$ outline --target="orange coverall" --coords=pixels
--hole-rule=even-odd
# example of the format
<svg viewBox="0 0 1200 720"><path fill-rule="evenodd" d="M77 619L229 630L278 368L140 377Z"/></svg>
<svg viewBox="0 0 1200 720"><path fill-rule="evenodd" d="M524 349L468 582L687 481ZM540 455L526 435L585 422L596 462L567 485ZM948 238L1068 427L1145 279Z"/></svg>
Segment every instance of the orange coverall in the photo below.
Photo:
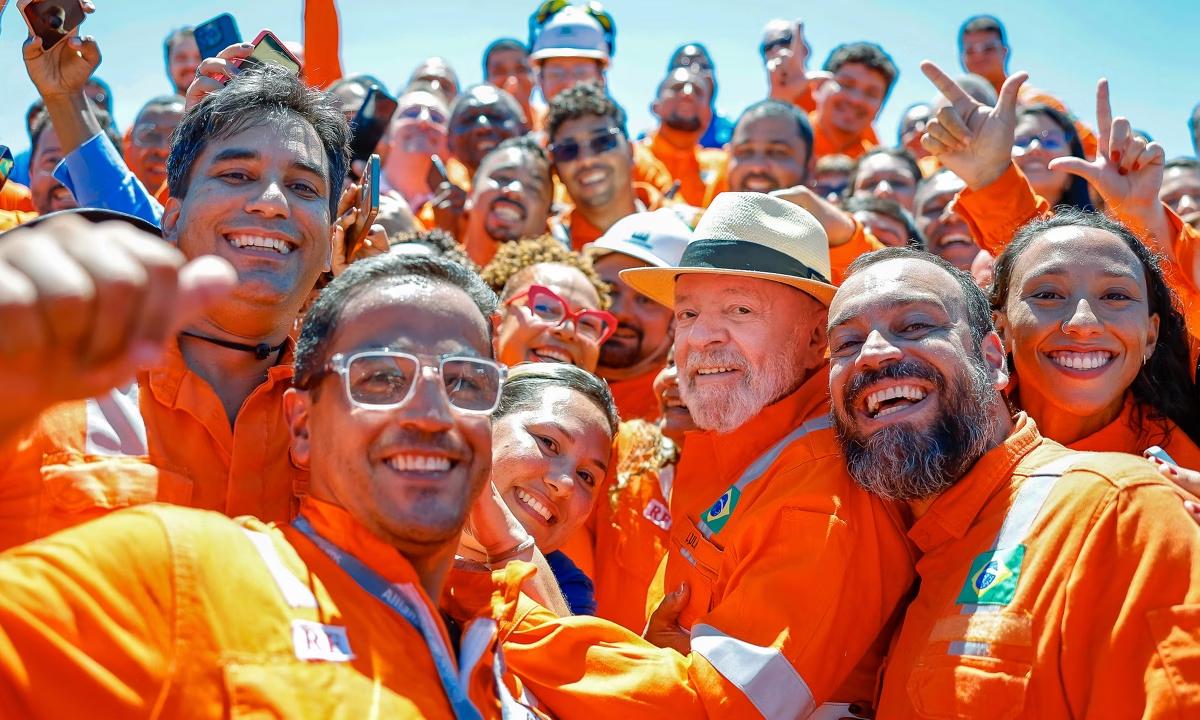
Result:
<svg viewBox="0 0 1200 720"><path fill-rule="evenodd" d="M270 521L287 521L295 515L299 495L307 490L308 473L290 462L290 436L282 410L282 396L293 376L290 342L263 382L245 399L232 428L222 404L210 385L188 368L175 342L158 366L140 371L135 382L90 400L62 404L45 412L29 431L0 450L0 549L9 548L124 507L158 501L217 511L229 516L250 515Z"/></svg>
<svg viewBox="0 0 1200 720"><path fill-rule="evenodd" d="M1182 504L1185 495L1142 459L1124 454L1073 452L1041 436L1034 422L1022 413L1008 439L983 457L912 525L908 535L924 553L918 562L919 592L907 611L886 665L878 717L893 720L909 718L1192 718L1200 716L1200 672L1200 534Z"/></svg>
<svg viewBox="0 0 1200 720"><path fill-rule="evenodd" d="M1068 445L1071 449L1099 452L1120 452L1141 456L1144 450L1154 445L1161 446L1180 467L1195 469L1200 467L1200 448L1170 419L1162 418L1161 423L1143 417L1140 424L1136 415L1137 403L1131 393L1127 393L1122 411L1114 421L1092 434Z"/></svg>
<svg viewBox="0 0 1200 720"><path fill-rule="evenodd" d="M485 577L493 584L485 616L462 625L461 655L453 646L438 606L429 600L409 561L338 507L309 498L301 511L316 531L380 575L422 615L428 635L362 587L315 544L291 526L266 525L252 518L230 519L215 513L155 504L121 512L0 554L0 716L30 718L206 718L255 717L323 718L454 718L426 637L437 640L463 677L469 698L485 718L501 717L501 697L511 709L525 693L497 659L496 622L509 620L516 611L519 583L533 568L520 562ZM461 610L450 597L446 609Z"/></svg>
<svg viewBox="0 0 1200 720"><path fill-rule="evenodd" d="M692 206L703 208L712 200L710 189L725 163L726 154L723 150L707 148L697 146L686 149L678 148L660 137L659 133L655 131L650 133L639 146L649 151L668 171L673 181L677 181L681 184L675 197Z"/></svg>

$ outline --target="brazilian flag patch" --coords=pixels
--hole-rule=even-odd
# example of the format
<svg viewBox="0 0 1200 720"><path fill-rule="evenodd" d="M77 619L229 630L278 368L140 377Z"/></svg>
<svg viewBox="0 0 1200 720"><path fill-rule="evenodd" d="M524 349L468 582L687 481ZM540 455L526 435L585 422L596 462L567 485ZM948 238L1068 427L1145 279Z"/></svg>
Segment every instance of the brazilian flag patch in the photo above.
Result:
<svg viewBox="0 0 1200 720"><path fill-rule="evenodd" d="M740 489L731 486L702 516L702 520L714 534L720 531L729 520L740 497Z"/></svg>
<svg viewBox="0 0 1200 720"><path fill-rule="evenodd" d="M993 550L979 555L973 562L963 587L956 601L956 604L1007 605L1013 600L1026 548L1025 544L1021 544L1011 548Z"/></svg>

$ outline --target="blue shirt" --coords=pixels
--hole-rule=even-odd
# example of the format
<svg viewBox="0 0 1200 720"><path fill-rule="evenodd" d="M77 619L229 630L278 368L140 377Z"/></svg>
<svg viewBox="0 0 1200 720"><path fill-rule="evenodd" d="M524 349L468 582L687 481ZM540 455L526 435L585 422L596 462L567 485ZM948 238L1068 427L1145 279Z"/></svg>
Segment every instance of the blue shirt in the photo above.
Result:
<svg viewBox="0 0 1200 720"><path fill-rule="evenodd" d="M122 212L139 217L155 225L160 225L163 209L130 170L109 138L101 131L64 158L54 170L54 177L72 193L80 207L102 208Z"/></svg>
<svg viewBox="0 0 1200 720"><path fill-rule="evenodd" d="M546 560L566 600L572 614L579 615L595 615L597 605L594 595L594 586L590 578L573 563L568 556L561 551L557 550L544 555Z"/></svg>

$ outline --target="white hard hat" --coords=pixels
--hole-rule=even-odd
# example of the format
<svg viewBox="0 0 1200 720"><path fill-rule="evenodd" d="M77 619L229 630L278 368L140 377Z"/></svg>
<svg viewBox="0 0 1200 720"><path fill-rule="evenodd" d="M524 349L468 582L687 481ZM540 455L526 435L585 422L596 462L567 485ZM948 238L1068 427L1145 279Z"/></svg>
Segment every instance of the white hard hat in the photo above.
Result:
<svg viewBox="0 0 1200 720"><path fill-rule="evenodd" d="M692 238L692 231L670 208L661 208L652 212L633 213L618 221L598 239L584 248L593 257L612 252L625 254L656 267L669 267L678 265L685 248Z"/></svg>
<svg viewBox="0 0 1200 720"><path fill-rule="evenodd" d="M601 25L583 9L575 6L567 6L549 19L538 34L529 57L531 61L538 62L549 58L570 57L586 58L601 61L606 66L610 59L608 45Z"/></svg>

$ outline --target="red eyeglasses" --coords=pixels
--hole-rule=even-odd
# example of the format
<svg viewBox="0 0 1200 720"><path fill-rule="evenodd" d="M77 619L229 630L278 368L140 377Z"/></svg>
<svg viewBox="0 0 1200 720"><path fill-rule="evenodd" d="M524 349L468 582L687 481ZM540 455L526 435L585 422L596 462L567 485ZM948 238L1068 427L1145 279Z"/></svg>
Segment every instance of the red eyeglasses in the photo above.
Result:
<svg viewBox="0 0 1200 720"><path fill-rule="evenodd" d="M618 325L618 319L612 314L604 310L586 309L575 312L571 311L566 300L546 287L534 284L506 301L506 305L510 305L522 299L526 299L526 306L534 316L545 323L557 326L569 320L574 323L576 334L588 341L600 345L612 336Z"/></svg>

